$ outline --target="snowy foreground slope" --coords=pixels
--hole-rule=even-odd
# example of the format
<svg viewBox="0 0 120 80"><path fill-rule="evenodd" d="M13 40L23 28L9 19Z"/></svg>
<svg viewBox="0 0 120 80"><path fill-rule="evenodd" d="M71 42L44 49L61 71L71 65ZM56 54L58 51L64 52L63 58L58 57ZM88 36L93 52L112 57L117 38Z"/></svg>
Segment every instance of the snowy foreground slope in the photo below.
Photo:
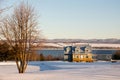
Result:
<svg viewBox="0 0 120 80"><path fill-rule="evenodd" d="M16 66L14 62L10 62L4 63L6 62L0 62L0 80L120 80L120 63L103 62L87 63L72 63L68 62L56 61L52 62L52 61L50 62L30 62L27 69L26 73L22 74L18 74Z"/></svg>

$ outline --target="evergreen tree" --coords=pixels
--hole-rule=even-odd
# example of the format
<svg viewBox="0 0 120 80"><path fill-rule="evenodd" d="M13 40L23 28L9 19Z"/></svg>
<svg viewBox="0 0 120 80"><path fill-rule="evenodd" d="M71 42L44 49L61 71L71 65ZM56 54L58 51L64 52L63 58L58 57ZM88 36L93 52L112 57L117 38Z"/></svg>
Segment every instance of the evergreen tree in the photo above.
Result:
<svg viewBox="0 0 120 80"><path fill-rule="evenodd" d="M112 56L112 59L116 60L120 60L120 50L116 51Z"/></svg>

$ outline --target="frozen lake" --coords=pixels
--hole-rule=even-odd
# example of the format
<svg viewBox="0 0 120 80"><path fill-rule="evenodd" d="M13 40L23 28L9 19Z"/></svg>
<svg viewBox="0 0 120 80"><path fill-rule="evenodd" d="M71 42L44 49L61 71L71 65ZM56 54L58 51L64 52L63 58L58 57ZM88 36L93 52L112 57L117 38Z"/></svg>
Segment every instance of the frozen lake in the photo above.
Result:
<svg viewBox="0 0 120 80"><path fill-rule="evenodd" d="M86 63L74 63L70 62L56 61L43 61L41 62L30 62L27 69L26 73L22 74L18 74L17 71L15 64L11 63L11 65L8 61L9 65L1 63L0 64L0 80L120 80L120 63L103 62Z"/></svg>

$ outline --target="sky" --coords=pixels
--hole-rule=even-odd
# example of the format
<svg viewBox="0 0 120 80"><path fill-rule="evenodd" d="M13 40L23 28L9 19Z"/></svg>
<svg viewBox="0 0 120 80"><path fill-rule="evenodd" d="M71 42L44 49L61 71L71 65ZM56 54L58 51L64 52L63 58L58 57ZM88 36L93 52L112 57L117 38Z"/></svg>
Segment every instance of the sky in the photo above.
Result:
<svg viewBox="0 0 120 80"><path fill-rule="evenodd" d="M35 7L36 13L38 16L39 14L38 20L39 24L38 27L42 30L42 34L43 34L45 38L52 39L98 39L115 38L120 39L120 0L28 0L28 3L34 7ZM13 5L14 6L18 5L22 0L4 0L2 3L2 7Z"/></svg>

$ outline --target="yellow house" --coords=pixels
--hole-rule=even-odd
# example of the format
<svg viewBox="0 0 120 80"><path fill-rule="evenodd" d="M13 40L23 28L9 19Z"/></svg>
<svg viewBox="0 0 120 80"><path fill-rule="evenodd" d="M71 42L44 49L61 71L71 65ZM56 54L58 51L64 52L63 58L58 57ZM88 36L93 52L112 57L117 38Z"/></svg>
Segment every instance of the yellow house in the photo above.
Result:
<svg viewBox="0 0 120 80"><path fill-rule="evenodd" d="M94 61L93 56L95 55L92 54L92 50L91 46L87 45L88 46L79 46L75 47L75 49L72 55L72 58L73 62L93 62Z"/></svg>

